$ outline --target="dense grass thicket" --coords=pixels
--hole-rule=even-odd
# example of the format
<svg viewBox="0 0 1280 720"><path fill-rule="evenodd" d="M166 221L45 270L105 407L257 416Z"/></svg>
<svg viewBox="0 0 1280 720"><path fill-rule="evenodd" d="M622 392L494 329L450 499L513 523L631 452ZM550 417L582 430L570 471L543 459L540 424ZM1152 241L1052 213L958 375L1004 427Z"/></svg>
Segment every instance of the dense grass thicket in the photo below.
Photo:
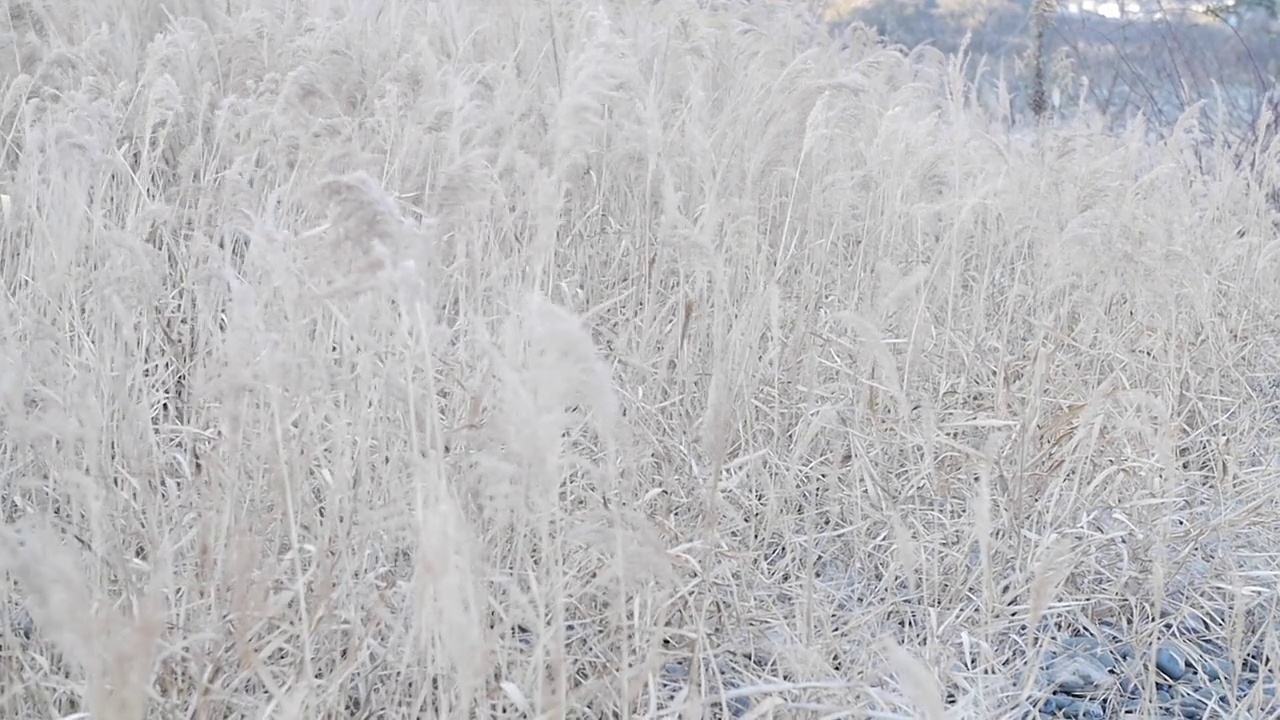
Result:
<svg viewBox="0 0 1280 720"><path fill-rule="evenodd" d="M12 0L0 74L0 283L0 715L7 717L177 718L646 717L1015 717L1023 714L1039 652L1054 634L1108 622L1153 645L1169 619L1212 618L1227 644L1274 646L1280 517L1280 415L1272 405L1280 343L1280 256L1270 196L1278 179L1210 170L1216 147L1190 116L1157 145L1140 126L1118 137L1087 117L1033 129L976 105L961 59L888 47L855 29L835 40L789 7L671 0L233 0L210 2ZM1256 167L1280 167L1266 146Z"/></svg>

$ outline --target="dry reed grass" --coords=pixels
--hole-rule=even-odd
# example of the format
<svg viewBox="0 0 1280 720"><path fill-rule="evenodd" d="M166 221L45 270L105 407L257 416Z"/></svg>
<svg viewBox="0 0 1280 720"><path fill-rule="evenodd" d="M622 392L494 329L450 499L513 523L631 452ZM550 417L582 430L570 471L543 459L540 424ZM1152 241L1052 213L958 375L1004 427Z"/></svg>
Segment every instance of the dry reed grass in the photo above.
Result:
<svg viewBox="0 0 1280 720"><path fill-rule="evenodd" d="M0 713L7 717L715 717L750 704L756 717L1017 717L1032 684L1028 669L1050 633L1110 621L1153 643L1162 616L1218 613L1234 646L1275 639L1276 417L1264 384L1274 376L1280 286L1268 186L1196 171L1190 119L1164 143L1107 135L1083 121L1009 137L999 116L975 104L957 60L852 41L839 48L786 8L691 2L290 2L108 3L126 19L104 26L46 0L13 0L4 63L0 339L0 562L10 623L0 629Z"/></svg>

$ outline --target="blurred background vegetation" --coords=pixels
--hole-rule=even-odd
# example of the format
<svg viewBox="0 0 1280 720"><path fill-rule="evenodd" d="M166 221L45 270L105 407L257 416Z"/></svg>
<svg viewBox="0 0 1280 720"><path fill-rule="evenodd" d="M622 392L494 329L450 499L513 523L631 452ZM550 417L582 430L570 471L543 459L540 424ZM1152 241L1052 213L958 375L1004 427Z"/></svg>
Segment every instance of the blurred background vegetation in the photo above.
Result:
<svg viewBox="0 0 1280 720"><path fill-rule="evenodd" d="M993 89L1002 78L1011 90L1011 119L1025 115L1035 60L1034 19L1037 3L1047 22L1043 58L1047 90L1055 114L1092 111L1115 128L1126 126L1140 113L1153 129L1167 128L1198 101L1207 101L1201 119L1208 131L1224 134L1232 143L1245 144L1269 129L1276 106L1275 79L1280 63L1280 21L1277 17L1277 0L1225 0L1207 3L1182 0L954 0L824 0L818 8L833 32L841 32L857 22L873 27L887 40L911 48L926 43L950 54L968 43L971 76L984 75Z"/></svg>

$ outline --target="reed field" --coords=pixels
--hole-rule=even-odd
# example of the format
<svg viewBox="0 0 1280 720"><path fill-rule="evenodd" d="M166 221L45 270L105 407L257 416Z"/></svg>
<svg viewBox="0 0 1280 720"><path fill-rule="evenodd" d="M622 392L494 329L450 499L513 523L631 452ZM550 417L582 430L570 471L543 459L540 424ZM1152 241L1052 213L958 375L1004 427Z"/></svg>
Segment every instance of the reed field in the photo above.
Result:
<svg viewBox="0 0 1280 720"><path fill-rule="evenodd" d="M1062 638L1115 636L1133 659L1090 699L1108 717L1169 717L1154 697L1181 692L1154 658L1172 643L1216 648L1242 684L1202 717L1278 717L1280 518L1280 147L1232 148L1203 128L1210 101L1159 135L1137 121L1119 135L1083 108L1040 124L1004 113L972 84L980 59L891 46L856 26L833 34L799 4L629 0L10 0L0 48L0 569L0 718L1018 718L1042 716Z"/></svg>

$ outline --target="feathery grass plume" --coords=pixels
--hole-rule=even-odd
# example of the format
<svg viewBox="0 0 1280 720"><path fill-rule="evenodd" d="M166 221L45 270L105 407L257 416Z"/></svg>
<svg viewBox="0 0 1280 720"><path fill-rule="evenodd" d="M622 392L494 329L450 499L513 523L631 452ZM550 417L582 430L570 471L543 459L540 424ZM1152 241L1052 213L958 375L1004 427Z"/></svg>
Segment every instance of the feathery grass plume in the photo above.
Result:
<svg viewBox="0 0 1280 720"><path fill-rule="evenodd" d="M504 411L511 413L512 425L500 417L494 420L513 458L529 465L528 481L551 483L542 487L531 487L530 500L540 505L555 498L557 487L577 464L571 459L567 465L560 464L576 453L572 445L565 445L590 426L598 436L605 465L597 469L606 473L600 480L615 482L617 454L622 448L620 411L608 367L602 363L592 341L579 320L538 295L529 296L519 313L511 318L504 340L504 358L494 369L500 371L500 396ZM543 512L551 512L551 507L542 506Z"/></svg>
<svg viewBox="0 0 1280 720"><path fill-rule="evenodd" d="M608 634L594 641L606 656L621 660L634 654L633 643L648 644L646 628L632 627L630 604L636 592L654 590L650 577L667 566L661 544L651 535L646 548L634 547L645 522L624 510L618 453L622 451L620 416L608 368L602 362L579 320L536 295L530 297L510 320L500 346L493 348L496 414L488 423L509 471L505 493L486 486L477 496L486 515L500 523L489 527L516 536L515 547L501 553L501 562L530 567L536 585L564 586L567 594L530 598L549 638L562 638L565 621L585 622L584 612L597 618L591 622L599 633L602 624L625 634ZM540 649L536 662L553 675L552 695L538 702L565 702L565 693L587 700L618 681L624 688L635 682L629 661L619 667L596 667L607 675L580 687L571 666L597 665L589 660L575 661L563 654L562 639Z"/></svg>
<svg viewBox="0 0 1280 720"><path fill-rule="evenodd" d="M35 632L50 641L62 657L77 667L85 685L84 710L95 716L139 720L147 716L146 688L150 683L162 622L155 592L144 591L134 607L137 618L120 615L110 608L100 607L91 596L83 555L74 551L78 538L66 536L29 517L24 523L0 529L0 566L19 581Z"/></svg>
<svg viewBox="0 0 1280 720"><path fill-rule="evenodd" d="M51 49L50 44L52 40L49 18L41 4L32 0L16 0L6 6L7 11L2 28L10 39L11 48L0 57L0 77L12 78L22 74L34 74Z"/></svg>
<svg viewBox="0 0 1280 720"><path fill-rule="evenodd" d="M550 273L554 260L555 241L558 237L565 194L591 164L592 150L610 140L610 135L618 134L619 118L624 116L626 102L635 92L638 81L630 50L622 39L618 38L611 19L601 10L584 12L574 23L591 32L590 40L568 62L553 116L550 120L550 159L537 181L534 232L530 246L535 283L534 287L544 291L554 282Z"/></svg>
<svg viewBox="0 0 1280 720"><path fill-rule="evenodd" d="M23 110L32 97L36 87L33 76L28 73L15 73L3 75L9 81L5 84L3 98L0 102L0 121L4 122L5 127L11 128L11 135L6 138L0 158L4 159L7 168L15 160L21 141ZM7 170L6 175L10 174L13 170Z"/></svg>
<svg viewBox="0 0 1280 720"><path fill-rule="evenodd" d="M473 543L473 528L446 477L434 472L428 462L418 468L422 476L416 481L427 486L425 494L419 491L417 523L419 527L412 584L413 627L417 643L425 657L436 658L432 670L455 680L436 700L441 716L469 716L481 699L485 673L489 668L485 622L488 610L480 580L476 571L484 567Z"/></svg>
<svg viewBox="0 0 1280 720"><path fill-rule="evenodd" d="M884 650L888 654L890 662L899 678L899 684L903 687L903 691L917 710L928 720L940 720L947 715L943 699L943 695L933 674L926 666L907 652L890 638L884 641Z"/></svg>
<svg viewBox="0 0 1280 720"><path fill-rule="evenodd" d="M416 271L416 262L407 254L414 239L424 240L434 225L430 220L416 227L405 219L396 200L382 188L377 181L362 171L346 175L326 178L319 187L322 198L328 204L328 222L318 230L328 236L328 253L314 253L311 261L318 273L332 275L334 270L348 277L333 281L324 292L328 294L363 291L378 279L398 278L413 281ZM339 260L337 268L321 268L320 263Z"/></svg>
<svg viewBox="0 0 1280 720"><path fill-rule="evenodd" d="M625 101L635 92L634 87L638 80L631 49L618 34L610 17L602 11L587 11L577 22L590 33L588 42L569 62L551 128L552 151L555 164L553 174L562 182L568 182L580 172L590 150L606 139L604 133L614 114L625 109Z"/></svg>

